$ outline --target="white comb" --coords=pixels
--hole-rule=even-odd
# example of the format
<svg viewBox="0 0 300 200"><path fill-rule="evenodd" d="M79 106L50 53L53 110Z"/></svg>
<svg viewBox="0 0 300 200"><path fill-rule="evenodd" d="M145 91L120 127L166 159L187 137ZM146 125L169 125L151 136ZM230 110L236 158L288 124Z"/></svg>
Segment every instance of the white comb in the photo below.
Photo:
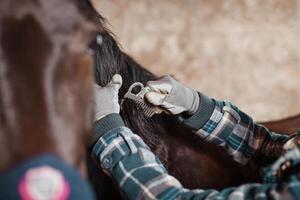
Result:
<svg viewBox="0 0 300 200"><path fill-rule="evenodd" d="M156 106L152 105L145 100L145 94L150 91L146 89L142 83L138 82L132 84L125 95L123 100L128 99L130 99L134 101L143 111L145 116L148 118L152 117L155 114L159 114L163 112L164 111L160 108ZM136 94L135 94L131 91L136 88L138 88L140 89L138 93Z"/></svg>

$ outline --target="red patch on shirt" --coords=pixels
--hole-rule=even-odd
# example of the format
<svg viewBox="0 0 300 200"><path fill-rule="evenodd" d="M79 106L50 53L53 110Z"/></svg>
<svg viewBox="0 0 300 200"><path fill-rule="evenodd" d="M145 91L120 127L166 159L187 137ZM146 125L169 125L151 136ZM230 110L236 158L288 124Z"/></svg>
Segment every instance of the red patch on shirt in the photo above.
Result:
<svg viewBox="0 0 300 200"><path fill-rule="evenodd" d="M62 173L58 170L50 166L45 165L27 170L25 174L21 180L18 187L20 195L23 200L64 200L68 199L70 192L70 188L69 184L65 179Z"/></svg>

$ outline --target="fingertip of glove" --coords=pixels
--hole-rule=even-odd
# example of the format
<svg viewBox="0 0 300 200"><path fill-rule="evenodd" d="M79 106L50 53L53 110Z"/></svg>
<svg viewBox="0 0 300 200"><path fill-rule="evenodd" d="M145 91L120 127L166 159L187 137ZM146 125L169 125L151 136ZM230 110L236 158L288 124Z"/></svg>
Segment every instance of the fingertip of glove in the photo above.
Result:
<svg viewBox="0 0 300 200"><path fill-rule="evenodd" d="M157 105L161 105L163 101L163 100L165 97L165 95L156 93L157 92L149 92L145 94L145 98L152 104Z"/></svg>
<svg viewBox="0 0 300 200"><path fill-rule="evenodd" d="M122 76L119 74L115 74L112 78L113 83L122 83Z"/></svg>
<svg viewBox="0 0 300 200"><path fill-rule="evenodd" d="M119 90L121 88L123 80L122 81L122 76L119 74L115 74L112 78L111 82L110 83L111 87L112 86L117 90Z"/></svg>

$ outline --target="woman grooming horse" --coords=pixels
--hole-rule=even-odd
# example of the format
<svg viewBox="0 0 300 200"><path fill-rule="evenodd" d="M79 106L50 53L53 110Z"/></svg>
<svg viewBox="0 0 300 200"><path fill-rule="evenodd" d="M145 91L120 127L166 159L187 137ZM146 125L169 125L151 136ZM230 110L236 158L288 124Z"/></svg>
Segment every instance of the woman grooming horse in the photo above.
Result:
<svg viewBox="0 0 300 200"><path fill-rule="evenodd" d="M164 164L171 174L177 178L186 188L215 188L219 189L230 186L234 186L246 182L259 181L259 172L249 168L249 166L242 166L236 163L220 149L193 135L192 131L183 126L172 116L163 114L155 116L149 119L145 117L143 111L135 104L129 101L125 101L121 109L121 113L126 125L139 135ZM95 74L97 83L102 86L107 84L115 73L120 73L123 78L123 84L121 88L119 97L121 101L131 85L135 82L141 82L145 84L149 81L158 79L158 77L144 68L125 53L121 49L110 31L106 29L103 29L99 32L98 39L93 42L91 46L95 52L94 56L96 69ZM97 169L93 167L92 161L89 165L91 174L90 177L94 183L94 187L98 192L99 196L109 198L116 193L112 185L111 181L104 176L99 177ZM94 11L98 16L101 27L105 27L105 20ZM285 126L279 126L283 129L290 127L286 124ZM194 166L192 169L187 166ZM201 145L197 145L200 141Z"/></svg>

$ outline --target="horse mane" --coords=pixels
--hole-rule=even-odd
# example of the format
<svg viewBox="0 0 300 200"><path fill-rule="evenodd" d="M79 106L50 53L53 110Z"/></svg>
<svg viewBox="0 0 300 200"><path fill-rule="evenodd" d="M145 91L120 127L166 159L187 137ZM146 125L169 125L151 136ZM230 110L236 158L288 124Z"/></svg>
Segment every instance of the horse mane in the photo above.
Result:
<svg viewBox="0 0 300 200"><path fill-rule="evenodd" d="M104 86L109 82L114 74L119 73L123 79L123 84L119 92L119 102L121 102L125 94L133 83L137 82L141 82L145 85L150 80L156 80L158 77L143 67L127 54L123 52L120 46L113 37L113 34L107 31L98 34L102 36L102 44L98 45L96 41L93 41L92 48L95 52L94 60L95 68L95 77L97 84ZM164 134L168 132L166 128L167 127L165 122L169 122L174 121L173 117L164 114L160 115L156 115L151 118L146 118L144 115L142 110L134 103L129 100L125 100L121 107L121 114L126 125L133 130L133 132L142 137L145 142L149 145L152 150L159 154L161 158L166 157L162 155L164 151L164 145L161 139Z"/></svg>

